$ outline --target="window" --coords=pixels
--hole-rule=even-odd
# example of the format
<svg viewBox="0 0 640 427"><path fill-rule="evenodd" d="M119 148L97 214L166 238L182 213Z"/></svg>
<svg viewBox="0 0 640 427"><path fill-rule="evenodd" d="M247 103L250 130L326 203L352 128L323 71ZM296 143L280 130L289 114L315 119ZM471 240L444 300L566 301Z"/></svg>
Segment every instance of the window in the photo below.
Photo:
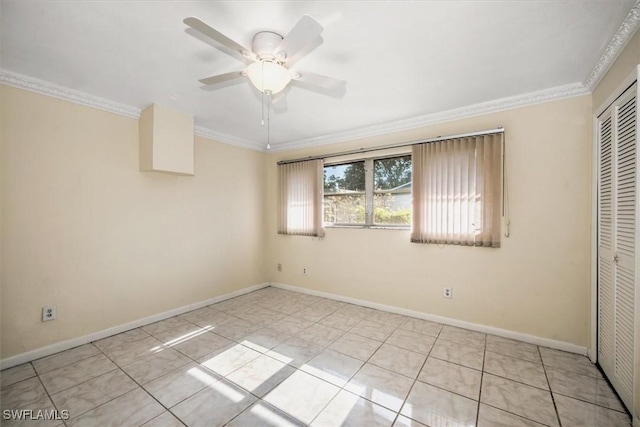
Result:
<svg viewBox="0 0 640 427"><path fill-rule="evenodd" d="M383 226L408 227L411 223L411 155L375 159L369 159L324 166L324 225L353 226Z"/></svg>

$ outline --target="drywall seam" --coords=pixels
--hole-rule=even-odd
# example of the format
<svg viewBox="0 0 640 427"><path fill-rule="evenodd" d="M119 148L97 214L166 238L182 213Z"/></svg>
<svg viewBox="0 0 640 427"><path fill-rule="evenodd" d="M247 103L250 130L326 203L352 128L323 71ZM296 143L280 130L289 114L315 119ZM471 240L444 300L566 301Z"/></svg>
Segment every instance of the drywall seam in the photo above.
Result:
<svg viewBox="0 0 640 427"><path fill-rule="evenodd" d="M485 333L491 334L524 342L587 356L587 347L565 342L507 330L470 322L455 319L388 305L376 303L365 300L343 296L336 294L313 290L286 284L270 282L270 286L282 289L354 304L385 311L426 320Z"/></svg>
<svg viewBox="0 0 640 427"><path fill-rule="evenodd" d="M181 314L229 299L270 286L268 281L260 284L244 288L236 291L170 310L96 332L80 337L74 338L49 345L0 360L0 370L5 369L44 357L101 339L156 322Z"/></svg>

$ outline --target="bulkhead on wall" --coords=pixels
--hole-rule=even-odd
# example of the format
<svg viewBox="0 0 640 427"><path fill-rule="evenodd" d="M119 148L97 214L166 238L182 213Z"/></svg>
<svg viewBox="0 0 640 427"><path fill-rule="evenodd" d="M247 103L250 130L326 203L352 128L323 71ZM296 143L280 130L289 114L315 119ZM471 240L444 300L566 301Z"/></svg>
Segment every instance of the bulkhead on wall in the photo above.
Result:
<svg viewBox="0 0 640 427"><path fill-rule="evenodd" d="M192 116L160 106L155 103L142 110L139 121L139 166L141 171L149 171L171 173L183 175L194 175L194 120Z"/></svg>

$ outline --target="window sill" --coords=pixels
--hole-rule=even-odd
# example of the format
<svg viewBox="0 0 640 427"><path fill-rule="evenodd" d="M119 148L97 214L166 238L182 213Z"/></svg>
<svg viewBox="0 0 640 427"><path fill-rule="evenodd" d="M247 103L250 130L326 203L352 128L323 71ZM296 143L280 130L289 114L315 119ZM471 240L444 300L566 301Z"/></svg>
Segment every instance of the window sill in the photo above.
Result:
<svg viewBox="0 0 640 427"><path fill-rule="evenodd" d="M323 227L325 228L348 229L370 229L393 230L404 230L408 231L411 229L410 226L376 226L354 225L327 225Z"/></svg>

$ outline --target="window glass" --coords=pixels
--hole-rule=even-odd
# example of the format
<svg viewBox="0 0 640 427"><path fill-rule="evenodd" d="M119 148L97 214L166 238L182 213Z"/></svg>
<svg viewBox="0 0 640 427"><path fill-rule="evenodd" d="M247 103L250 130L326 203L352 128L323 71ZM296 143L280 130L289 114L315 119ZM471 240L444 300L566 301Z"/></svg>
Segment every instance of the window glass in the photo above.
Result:
<svg viewBox="0 0 640 427"><path fill-rule="evenodd" d="M381 190L392 190L402 188L408 188L410 193L411 185L411 155L381 159L374 160L374 178L376 191Z"/></svg>
<svg viewBox="0 0 640 427"><path fill-rule="evenodd" d="M380 159L374 160L374 181L375 187L373 203L373 225L404 225L409 226L411 222L411 155L406 156Z"/></svg>
<svg viewBox="0 0 640 427"><path fill-rule="evenodd" d="M365 225L365 219L366 205L365 196L365 161L360 161L351 163L336 165L324 166L324 222L328 225Z"/></svg>
<svg viewBox="0 0 640 427"><path fill-rule="evenodd" d="M324 166L324 225L392 226L408 227L411 222L411 155L404 156L375 159L370 159L335 165Z"/></svg>

